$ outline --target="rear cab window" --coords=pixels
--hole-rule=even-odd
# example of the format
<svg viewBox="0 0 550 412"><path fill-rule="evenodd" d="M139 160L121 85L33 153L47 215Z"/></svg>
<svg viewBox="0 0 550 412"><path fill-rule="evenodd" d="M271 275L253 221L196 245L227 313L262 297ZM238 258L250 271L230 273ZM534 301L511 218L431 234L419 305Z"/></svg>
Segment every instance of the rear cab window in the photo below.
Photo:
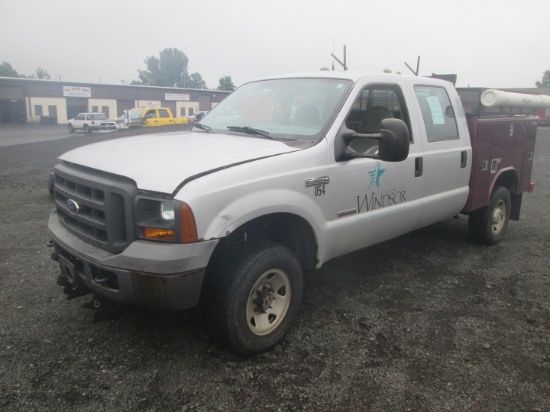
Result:
<svg viewBox="0 0 550 412"><path fill-rule="evenodd" d="M414 87L416 96L418 101L425 127L428 142L433 142L449 140L455 140L459 139L455 113L446 90L442 87L430 86L421 86L419 85Z"/></svg>
<svg viewBox="0 0 550 412"><path fill-rule="evenodd" d="M168 113L168 110L164 109L158 109L159 117L162 118L168 118L170 117Z"/></svg>

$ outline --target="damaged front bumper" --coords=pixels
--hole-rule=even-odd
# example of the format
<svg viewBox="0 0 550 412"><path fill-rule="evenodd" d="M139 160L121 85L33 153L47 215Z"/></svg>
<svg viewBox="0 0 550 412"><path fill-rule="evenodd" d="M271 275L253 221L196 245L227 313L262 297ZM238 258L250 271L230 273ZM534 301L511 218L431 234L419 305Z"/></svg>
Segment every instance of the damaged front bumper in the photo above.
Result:
<svg viewBox="0 0 550 412"><path fill-rule="evenodd" d="M206 267L218 240L186 244L168 244L141 240L135 241L120 254L114 254L90 245L72 234L60 224L56 210L50 216L48 226L53 245L52 258L59 262L62 276L66 286L81 294L89 290L108 299L123 303L162 309L183 310L197 305L199 300Z"/></svg>

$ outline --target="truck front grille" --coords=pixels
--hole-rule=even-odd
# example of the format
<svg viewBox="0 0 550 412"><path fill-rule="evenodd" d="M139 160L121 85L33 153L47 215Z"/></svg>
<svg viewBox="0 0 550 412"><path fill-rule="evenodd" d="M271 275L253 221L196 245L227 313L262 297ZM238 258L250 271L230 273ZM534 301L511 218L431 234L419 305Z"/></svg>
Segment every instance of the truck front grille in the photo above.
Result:
<svg viewBox="0 0 550 412"><path fill-rule="evenodd" d="M135 185L129 180L121 177L63 163L55 166L54 191L57 211L61 223L73 234L83 240L112 253L120 253L134 240L133 227L133 200L137 192Z"/></svg>

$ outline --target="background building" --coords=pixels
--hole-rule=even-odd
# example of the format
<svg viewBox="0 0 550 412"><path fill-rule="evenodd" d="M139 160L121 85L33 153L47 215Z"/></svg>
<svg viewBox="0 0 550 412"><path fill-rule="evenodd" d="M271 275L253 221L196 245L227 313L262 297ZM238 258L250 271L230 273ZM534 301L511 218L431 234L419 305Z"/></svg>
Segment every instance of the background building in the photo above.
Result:
<svg viewBox="0 0 550 412"><path fill-rule="evenodd" d="M33 79L0 77L0 123L16 123L37 122L57 124L63 124L80 112L103 112L110 118L120 117L125 110L137 107L151 107L156 106L169 107L176 117L190 116L199 111L209 111L231 92L215 90L174 88L130 85L115 85L91 83L83 83Z"/></svg>

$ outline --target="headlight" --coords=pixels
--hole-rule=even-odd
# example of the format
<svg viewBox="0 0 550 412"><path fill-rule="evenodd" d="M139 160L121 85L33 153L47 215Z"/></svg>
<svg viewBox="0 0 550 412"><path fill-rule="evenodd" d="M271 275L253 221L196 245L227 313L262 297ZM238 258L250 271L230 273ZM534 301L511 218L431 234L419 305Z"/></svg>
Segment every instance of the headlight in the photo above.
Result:
<svg viewBox="0 0 550 412"><path fill-rule="evenodd" d="M160 203L160 211L161 219L168 222L174 222L175 220L175 213L174 204L171 202L164 201Z"/></svg>
<svg viewBox="0 0 550 412"><path fill-rule="evenodd" d="M176 200L165 200L142 196L138 196L135 204L136 228L138 237L143 239L154 240L169 242L192 243L198 240L196 225L193 213L191 209L186 203Z"/></svg>

